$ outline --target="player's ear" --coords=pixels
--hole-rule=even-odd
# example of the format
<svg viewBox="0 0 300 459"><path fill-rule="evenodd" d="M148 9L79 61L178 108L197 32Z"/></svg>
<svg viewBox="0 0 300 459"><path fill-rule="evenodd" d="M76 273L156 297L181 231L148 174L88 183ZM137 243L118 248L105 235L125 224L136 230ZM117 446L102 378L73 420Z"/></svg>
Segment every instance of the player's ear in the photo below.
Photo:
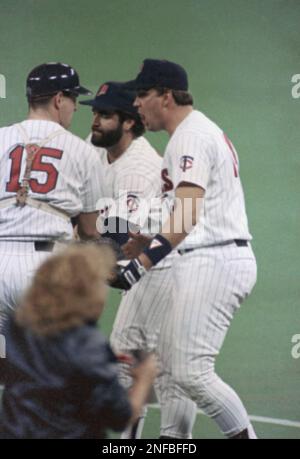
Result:
<svg viewBox="0 0 300 459"><path fill-rule="evenodd" d="M63 98L63 93L61 92L59 92L53 96L53 102L56 109L58 110L60 109Z"/></svg>
<svg viewBox="0 0 300 459"><path fill-rule="evenodd" d="M173 100L172 92L169 90L168 90L164 92L161 97L162 97L162 104L163 108L167 108Z"/></svg>
<svg viewBox="0 0 300 459"><path fill-rule="evenodd" d="M125 132L129 132L132 128L134 126L135 122L133 119L128 119L123 122L123 128Z"/></svg>

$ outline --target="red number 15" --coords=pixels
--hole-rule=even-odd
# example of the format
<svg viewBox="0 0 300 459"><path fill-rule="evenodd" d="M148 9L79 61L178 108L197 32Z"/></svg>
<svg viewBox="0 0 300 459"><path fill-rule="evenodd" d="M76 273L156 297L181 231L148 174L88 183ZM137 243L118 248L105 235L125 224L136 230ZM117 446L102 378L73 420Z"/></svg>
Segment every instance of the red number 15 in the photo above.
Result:
<svg viewBox="0 0 300 459"><path fill-rule="evenodd" d="M50 163L43 163L42 161L43 157L47 157L61 159L63 151L51 148L41 148L35 156L33 161L31 171L43 172L47 174L47 181L41 184L36 178L31 178L29 183L31 190L35 193L46 194L55 189L58 177L58 172L54 165ZM12 162L9 182L6 183L6 192L17 192L20 187L20 177L23 154L25 150L23 146L19 145L11 151L9 157Z"/></svg>

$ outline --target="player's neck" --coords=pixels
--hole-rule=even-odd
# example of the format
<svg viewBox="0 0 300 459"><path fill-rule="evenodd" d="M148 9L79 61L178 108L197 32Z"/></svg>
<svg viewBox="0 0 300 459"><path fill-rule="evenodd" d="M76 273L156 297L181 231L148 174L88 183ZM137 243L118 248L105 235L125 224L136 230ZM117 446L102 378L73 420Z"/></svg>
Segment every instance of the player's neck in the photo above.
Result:
<svg viewBox="0 0 300 459"><path fill-rule="evenodd" d="M111 163L115 161L120 157L121 157L131 144L134 139L133 138L131 134L130 135L126 135L121 138L119 142L111 147L107 147L108 162Z"/></svg>
<svg viewBox="0 0 300 459"><path fill-rule="evenodd" d="M34 110L30 109L28 115L28 120L43 120L50 121L58 123L59 121L50 111L39 109Z"/></svg>
<svg viewBox="0 0 300 459"><path fill-rule="evenodd" d="M181 122L194 110L193 106L189 105L183 106L178 106L177 104L176 108L171 111L168 115L168 117L165 123L165 129L168 133L170 137L171 137L174 132Z"/></svg>

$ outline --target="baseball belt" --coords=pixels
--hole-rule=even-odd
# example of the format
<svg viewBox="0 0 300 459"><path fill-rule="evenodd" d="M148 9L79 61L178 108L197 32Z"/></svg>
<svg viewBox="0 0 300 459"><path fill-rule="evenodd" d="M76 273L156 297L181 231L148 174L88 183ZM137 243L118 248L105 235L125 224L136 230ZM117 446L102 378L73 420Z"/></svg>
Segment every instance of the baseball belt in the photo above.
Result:
<svg viewBox="0 0 300 459"><path fill-rule="evenodd" d="M198 247L189 248L185 249L180 249L176 251L181 255L191 252L195 250L209 248L216 247L220 247L234 244L239 247L246 247L249 245L247 240L239 239L233 239L235 240L226 241L221 243L210 245Z"/></svg>
<svg viewBox="0 0 300 459"><path fill-rule="evenodd" d="M65 220L70 222L70 218L68 214L64 211L60 209L56 208L45 202L40 201L27 196L26 201L26 205L27 205L34 208L54 215L64 219ZM10 198L6 198L0 201L0 209L9 207L12 205L18 205L16 204L16 200L15 196Z"/></svg>

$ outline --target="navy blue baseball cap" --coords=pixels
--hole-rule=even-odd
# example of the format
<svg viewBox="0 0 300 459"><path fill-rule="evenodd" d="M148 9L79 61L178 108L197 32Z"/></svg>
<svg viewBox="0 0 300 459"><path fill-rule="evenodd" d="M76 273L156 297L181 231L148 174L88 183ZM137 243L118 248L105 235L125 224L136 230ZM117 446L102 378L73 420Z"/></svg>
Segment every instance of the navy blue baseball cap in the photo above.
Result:
<svg viewBox="0 0 300 459"><path fill-rule="evenodd" d="M136 117L138 114L137 109L133 105L136 95L134 90L130 89L127 82L114 82L110 81L101 85L94 99L79 102L80 104L85 105L91 106L94 110L99 111L105 110L118 111L124 112L132 115Z"/></svg>
<svg viewBox="0 0 300 459"><path fill-rule="evenodd" d="M139 90L145 89L146 90L157 87L167 88L170 89L188 91L188 77L186 71L180 65L166 60L150 59L144 59L141 69L135 80L128 82L128 88Z"/></svg>
<svg viewBox="0 0 300 459"><path fill-rule="evenodd" d="M80 85L78 74L75 69L68 65L58 62L49 62L35 67L28 75L26 83L26 94L28 99L48 96L53 95L61 91L77 96L80 95L92 95L92 92Z"/></svg>

